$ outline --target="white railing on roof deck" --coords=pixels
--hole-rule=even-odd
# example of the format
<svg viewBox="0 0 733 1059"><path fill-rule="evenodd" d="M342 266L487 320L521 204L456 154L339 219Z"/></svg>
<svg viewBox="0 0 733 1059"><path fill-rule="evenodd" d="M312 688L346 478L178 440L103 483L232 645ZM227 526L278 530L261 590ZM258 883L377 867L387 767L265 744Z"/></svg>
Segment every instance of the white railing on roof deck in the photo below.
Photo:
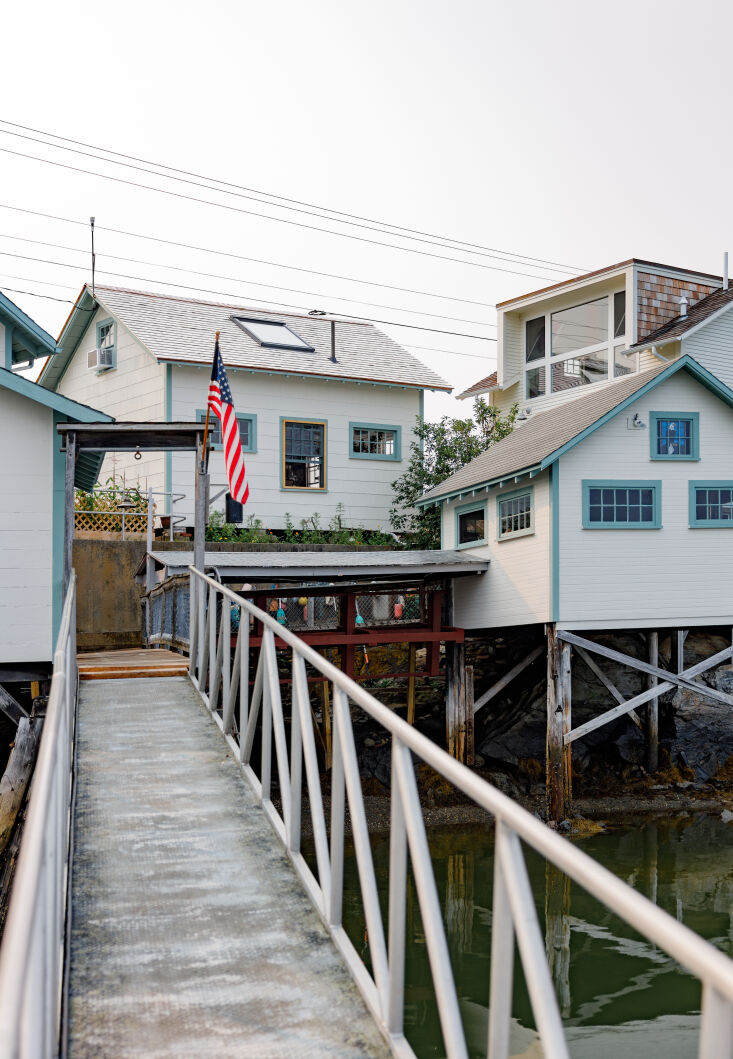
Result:
<svg viewBox="0 0 733 1059"><path fill-rule="evenodd" d="M413 755L429 765L495 818L496 830L490 982L486 984L490 1024L486 1051L490 1059L508 1059L515 939L545 1057L567 1058L568 1050L520 841L524 841L699 979L703 986L699 1059L729 1059L733 1050L733 961L640 894L418 732L268 614L192 567L190 676L237 759L394 1055L415 1057L403 1033L406 926L407 860L410 856L447 1057L465 1059L468 1052L413 766ZM388 926L385 933L371 852L349 706L352 701L392 735L391 809ZM309 701L306 662L331 682L333 707L333 752L330 835L326 825ZM342 922L345 808L348 803L372 968L371 974L347 935ZM291 651L292 699L289 754L276 650L278 645ZM315 846L318 879L300 852L303 764ZM250 696L250 625L249 616L262 624L262 643ZM241 608L234 659L231 655L231 605ZM251 763L258 720L261 724L260 775L256 774ZM282 811L278 811L272 799L273 739Z"/></svg>
<svg viewBox="0 0 733 1059"><path fill-rule="evenodd" d="M0 1059L47 1059L58 1054L62 1001L71 818L72 770L78 678L76 658L76 576L73 572L66 595L55 653L51 689L31 787L30 798L0 951Z"/></svg>

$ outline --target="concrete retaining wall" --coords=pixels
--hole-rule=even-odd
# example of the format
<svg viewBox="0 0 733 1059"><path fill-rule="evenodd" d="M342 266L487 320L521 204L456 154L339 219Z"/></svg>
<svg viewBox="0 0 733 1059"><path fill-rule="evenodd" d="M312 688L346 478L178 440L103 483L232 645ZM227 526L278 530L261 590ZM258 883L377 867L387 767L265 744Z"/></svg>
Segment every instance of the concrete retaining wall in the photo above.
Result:
<svg viewBox="0 0 733 1059"><path fill-rule="evenodd" d="M77 641L79 650L98 650L141 646L141 609L139 599L139 587L135 582L135 572L146 550L146 541L75 539L73 547L73 564L77 574Z"/></svg>

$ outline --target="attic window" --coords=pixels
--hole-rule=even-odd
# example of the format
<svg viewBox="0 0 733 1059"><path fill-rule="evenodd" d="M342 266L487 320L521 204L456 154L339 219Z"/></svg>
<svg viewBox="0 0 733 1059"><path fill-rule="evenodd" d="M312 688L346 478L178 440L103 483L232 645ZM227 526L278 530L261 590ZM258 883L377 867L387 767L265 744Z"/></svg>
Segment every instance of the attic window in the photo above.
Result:
<svg viewBox="0 0 733 1059"><path fill-rule="evenodd" d="M282 322L241 317L231 318L255 341L264 348L284 349L305 352L315 352L314 347L309 344Z"/></svg>

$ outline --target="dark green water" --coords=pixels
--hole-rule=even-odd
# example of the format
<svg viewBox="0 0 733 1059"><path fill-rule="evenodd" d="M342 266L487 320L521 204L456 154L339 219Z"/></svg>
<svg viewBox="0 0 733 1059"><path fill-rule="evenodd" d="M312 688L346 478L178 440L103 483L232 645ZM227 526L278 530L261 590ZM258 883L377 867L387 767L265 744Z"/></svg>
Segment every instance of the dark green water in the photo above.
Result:
<svg viewBox="0 0 733 1059"><path fill-rule="evenodd" d="M544 859L524 850L543 935L548 928L558 944L555 982L573 1059L645 1059L659 1055L664 1059L692 1059L697 1053L700 986L672 960L634 932L579 887L557 874L548 873ZM713 817L700 816L666 822L636 821L575 842L587 853L726 953L733 949L733 827ZM485 829L434 831L429 836L454 973L471 1055L486 1055L492 907L493 835ZM410 879L406 984L406 1033L419 1058L444 1055L415 888ZM515 963L512 1055L534 1059L542 1056L517 954ZM369 964L355 859L350 849L345 869L344 922L354 944ZM372 847L386 924L389 846L388 836L373 836Z"/></svg>

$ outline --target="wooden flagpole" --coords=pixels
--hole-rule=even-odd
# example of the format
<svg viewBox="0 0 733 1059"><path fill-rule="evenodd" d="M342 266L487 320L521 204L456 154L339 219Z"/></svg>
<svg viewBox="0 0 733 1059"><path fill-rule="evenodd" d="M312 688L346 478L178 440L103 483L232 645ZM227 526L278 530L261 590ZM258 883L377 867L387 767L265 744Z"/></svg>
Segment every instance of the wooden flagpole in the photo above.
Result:
<svg viewBox="0 0 733 1059"><path fill-rule="evenodd" d="M207 395L207 404L202 452L202 465L206 466L207 441L209 428L210 406L208 402L208 393ZM220 333L218 330L215 334L215 344L219 342Z"/></svg>

